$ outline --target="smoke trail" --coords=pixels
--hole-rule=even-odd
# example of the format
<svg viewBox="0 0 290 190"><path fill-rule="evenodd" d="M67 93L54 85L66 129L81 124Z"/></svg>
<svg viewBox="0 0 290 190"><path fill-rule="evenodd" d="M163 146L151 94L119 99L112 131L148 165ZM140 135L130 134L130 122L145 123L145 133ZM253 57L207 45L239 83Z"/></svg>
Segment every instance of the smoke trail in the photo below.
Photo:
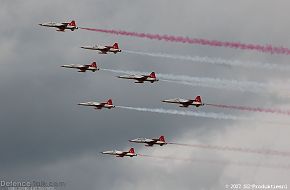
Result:
<svg viewBox="0 0 290 190"><path fill-rule="evenodd" d="M138 107L120 106L116 106L116 108L120 108L129 110L133 110L137 111L146 112L159 113L176 115L191 116L207 118L215 119L232 120L239 120L250 121L261 122L269 124L270 123L277 125L289 126L289 124L287 123L274 121L268 120L259 120L259 121L255 118L245 117L237 116L221 113L208 112L192 111L187 111L171 110L159 108L150 108Z"/></svg>
<svg viewBox="0 0 290 190"><path fill-rule="evenodd" d="M288 164L282 165L284 164L265 164L246 162L238 162L232 161L214 160L207 159L189 158L185 158L169 156L158 156L142 154L138 154L138 156L150 158L155 159L174 160L180 161L197 162L213 164L224 165L234 165L239 166L254 167L258 167L276 169L284 169L288 170L290 169L290 165Z"/></svg>
<svg viewBox="0 0 290 190"><path fill-rule="evenodd" d="M177 115L190 116L200 117L207 118L217 119L234 120L251 120L243 117L239 117L231 115L227 115L222 113L202 112L192 111L187 111L171 110L159 108L144 108L138 107L120 106L116 106L116 107L124 109L139 111L146 112L158 113L169 114Z"/></svg>
<svg viewBox="0 0 290 190"><path fill-rule="evenodd" d="M264 108L255 107L239 106L231 105L215 104L211 104L207 103L209 104L204 104L207 105L217 107L219 108L234 109L245 111L257 112L272 113L277 114L281 114L285 115L290 116L290 110L282 110L278 109Z"/></svg>
<svg viewBox="0 0 290 190"><path fill-rule="evenodd" d="M166 82L177 83L187 85L198 86L202 86L214 88L232 89L242 91L242 92L247 91L254 92L258 93L264 90L265 91L267 87L267 85L266 84L254 82L246 81L228 80L216 78L198 77L194 77L183 75L178 75L166 74L158 73L157 77L161 80ZM106 69L102 69L102 70L116 73L127 74L129 74L148 75L148 73L141 72L137 71L126 71L120 70Z"/></svg>
<svg viewBox="0 0 290 190"><path fill-rule="evenodd" d="M288 71L290 70L290 66L284 65L283 66L275 64L258 62L245 62L237 60L227 60L219 58L215 58L196 56L189 56L175 55L163 53L159 53L143 52L127 50L122 50L123 52L140 55L155 57L165 58L181 60L189 61L194 62L207 63L215 65L221 65L236 66L252 68L260 68L272 70L274 69L276 70L283 71L287 70Z"/></svg>
<svg viewBox="0 0 290 190"><path fill-rule="evenodd" d="M212 145L204 144L189 144L179 143L169 142L168 144L183 146L197 148L211 149L225 151L241 152L248 153L260 154L267 155L277 156L290 157L290 152L286 152L274 150L264 149L254 149L237 147L221 146Z"/></svg>
<svg viewBox="0 0 290 190"><path fill-rule="evenodd" d="M184 37L179 36L165 35L153 34L143 33L131 32L119 30L112 30L93 28L88 28L80 27L81 29L98 32L106 33L111 34L128 36L135 37L151 39L168 41L169 42L176 42L192 44L203 45L215 47L222 47L238 49L247 50L252 50L265 53L290 55L290 49L283 47L277 47L270 45L266 45L248 44L237 42L229 42L213 40Z"/></svg>

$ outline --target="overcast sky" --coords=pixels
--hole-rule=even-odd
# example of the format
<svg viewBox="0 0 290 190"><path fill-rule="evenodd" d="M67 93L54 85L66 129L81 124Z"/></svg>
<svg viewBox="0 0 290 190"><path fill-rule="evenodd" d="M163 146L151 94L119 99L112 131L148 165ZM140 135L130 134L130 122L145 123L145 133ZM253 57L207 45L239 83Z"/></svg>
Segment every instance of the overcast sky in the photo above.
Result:
<svg viewBox="0 0 290 190"><path fill-rule="evenodd" d="M112 98L115 105L183 110L177 106L161 103L161 99L180 97L189 99L201 94L205 102L263 107L286 108L290 106L288 92L282 92L269 85L269 92L254 93L252 92L184 85L164 82L139 84L129 81L116 78L116 74L104 71L80 73L74 70L61 68L62 64L88 64L95 60L101 68L128 70L162 73L243 81L252 81L280 86L290 83L288 71L267 70L263 69L223 66L128 54L122 52L116 55L100 55L92 51L81 49L80 45L111 44L119 42L120 49L182 55L215 57L234 60L264 62L282 65L289 64L289 56L265 54L251 51L193 45L109 35L80 29L76 31L58 32L51 28L42 27L37 24L50 21L63 22L75 19L78 25L84 27L111 29L120 29L130 31L176 35L226 41L234 41L290 47L289 1L255 0L234 1L230 0L189 0L179 1L159 0L155 1L69 0L48 1L30 0L1 0L0 5L0 62L1 66L0 73L0 130L0 180L29 180L64 181L66 185L65 189L108 189L117 190L138 189L143 190L172 189L225 189L226 184L243 184L247 183L266 184L290 184L289 170L239 166L232 164L216 164L194 161L194 159L233 162L246 162L264 164L290 164L289 158L193 148L170 145L150 148L128 143L129 139L140 137L158 137L163 134L169 142L209 144L225 146L272 149L286 151L290 149L289 138L290 129L288 125L260 122L266 119L290 124L289 118L272 114L260 114L206 107L199 108L200 111L222 113L252 118L256 121L242 121L220 120L178 115L168 115L117 109L96 111L90 108L78 106L78 102L91 101L102 101ZM175 156L181 158L192 158L192 162L139 157L121 159L99 154L100 151L116 149L127 150L131 147L135 147L137 153L159 156Z"/></svg>

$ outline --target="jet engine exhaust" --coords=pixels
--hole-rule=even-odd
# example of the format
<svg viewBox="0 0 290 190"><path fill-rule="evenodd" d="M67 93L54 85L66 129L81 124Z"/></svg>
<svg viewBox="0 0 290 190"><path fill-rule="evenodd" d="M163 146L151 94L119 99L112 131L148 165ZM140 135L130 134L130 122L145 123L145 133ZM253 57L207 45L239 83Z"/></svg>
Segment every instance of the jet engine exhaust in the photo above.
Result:
<svg viewBox="0 0 290 190"><path fill-rule="evenodd" d="M168 156L158 156L142 154L138 154L138 156L146 158L157 159L167 160L178 161L197 162L210 164L221 165L233 165L243 167L258 167L270 169L281 169L288 170L290 169L290 165L288 164L282 165L284 164L268 164L256 163L237 161L232 161L214 160L207 159L191 158L187 158Z"/></svg>
<svg viewBox="0 0 290 190"><path fill-rule="evenodd" d="M215 47L221 47L235 49L245 50L249 50L264 53L277 54L290 55L290 49L285 47L278 47L271 45L267 45L249 44L238 42L223 41L204 39L193 38L178 36L168 35L154 34L144 33L132 32L121 30L112 30L104 29L92 28L80 27L81 29L91 31L104 33L118 35L128 36L133 37L144 38L154 40L160 40L170 42L186 43L188 44L201 45Z"/></svg>
<svg viewBox="0 0 290 190"><path fill-rule="evenodd" d="M228 60L220 58L211 57L203 56L190 56L178 55L163 53L142 52L138 51L127 50L123 50L123 52L131 54L141 55L146 56L164 58L179 60L192 62L196 64L201 63L205 63L214 65L231 66L236 66L248 68L268 69L268 70L289 71L290 67L286 65L280 65L271 63L257 62L249 62L237 60ZM165 62L160 62L163 63Z"/></svg>
<svg viewBox="0 0 290 190"><path fill-rule="evenodd" d="M246 118L234 116L232 115L228 115L221 113L206 112L188 111L171 110L159 108L145 108L137 107L121 106L117 106L115 107L125 109L138 111L145 112L159 113L168 114L179 115L188 116L193 116L207 118L217 119L232 120L246 120Z"/></svg>
<svg viewBox="0 0 290 190"><path fill-rule="evenodd" d="M184 75L177 75L169 74L157 73L157 78L159 78L161 82L162 81L174 83L179 83L179 84L195 86L200 86L212 88L216 88L227 89L236 90L244 92L247 91L257 93L267 91L267 84L250 81L245 81L229 80L217 78L199 77L195 77ZM137 71L126 71L122 70L106 69L102 69L102 70L111 72L115 73L128 74L134 74L145 75L148 74L143 72Z"/></svg>
<svg viewBox="0 0 290 190"><path fill-rule="evenodd" d="M244 111L256 112L265 113L280 114L290 116L290 110L285 110L270 108L265 108L253 107L243 106L235 105L231 105L215 104L208 103L204 105L206 105L221 108L230 109L234 109Z"/></svg>
<svg viewBox="0 0 290 190"><path fill-rule="evenodd" d="M222 146L213 145L203 144L191 144L179 143L169 142L166 144L171 144L173 145L189 147L196 148L209 149L213 150L226 151L236 152L249 153L265 155L278 156L286 157L290 157L290 152L286 152L274 150L266 149L254 149L238 147Z"/></svg>

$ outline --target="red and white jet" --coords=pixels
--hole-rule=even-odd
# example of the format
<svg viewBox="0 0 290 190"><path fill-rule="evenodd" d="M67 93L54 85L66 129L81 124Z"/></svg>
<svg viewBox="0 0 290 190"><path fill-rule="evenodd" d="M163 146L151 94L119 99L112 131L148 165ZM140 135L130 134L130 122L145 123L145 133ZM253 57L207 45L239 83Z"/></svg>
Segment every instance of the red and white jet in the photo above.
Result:
<svg viewBox="0 0 290 190"><path fill-rule="evenodd" d="M96 102L88 102L80 103L77 105L88 106L94 107L94 109L99 109L106 108L108 109L115 108L115 107L112 102L112 99L110 99L106 102L100 102L102 103Z"/></svg>
<svg viewBox="0 0 290 190"><path fill-rule="evenodd" d="M134 148L130 148L130 150L128 151L120 151L118 150L104 151L100 153L105 154L113 155L117 157L122 157L126 156L130 157L137 156L137 154L135 152Z"/></svg>
<svg viewBox="0 0 290 190"><path fill-rule="evenodd" d="M92 62L89 66L89 64L86 65L76 64L63 65L60 67L69 68L79 69L78 73L79 72L87 72L85 71L89 70L93 72L98 71L96 70L100 70L101 69L97 66L96 62Z"/></svg>
<svg viewBox="0 0 290 190"><path fill-rule="evenodd" d="M100 53L98 54L107 54L108 52L115 53L115 54L119 52L121 52L121 48L120 50L119 47L118 43L115 43L111 46L105 46L99 45L87 46L83 46L80 48L92 50L96 50Z"/></svg>
<svg viewBox="0 0 290 190"><path fill-rule="evenodd" d="M73 19L71 22L59 23L54 22L50 22L39 24L40 26L51 27L58 28L57 32L58 31L64 32L67 29L73 31L76 29L78 29L77 25L76 27L76 23Z"/></svg>
<svg viewBox="0 0 290 190"><path fill-rule="evenodd" d="M158 137L160 138L147 139L149 138L138 138L131 140L128 141L130 142L139 143L143 143L147 144L144 146L149 146L158 145L162 146L168 144L165 141L165 137L163 136Z"/></svg>
<svg viewBox="0 0 290 190"><path fill-rule="evenodd" d="M138 75L134 74L132 75L127 75L119 76L117 77L123 79L127 79L138 80L134 83L145 83L143 82L147 81L152 83L160 80L156 78L155 72L153 72L149 75Z"/></svg>
<svg viewBox="0 0 290 190"><path fill-rule="evenodd" d="M204 102L203 104L200 96L196 96L196 98L194 100L190 99L186 99L178 98L163 100L162 102L168 103L181 104L180 107L189 107L187 106L192 105L196 107L203 106L204 104Z"/></svg>

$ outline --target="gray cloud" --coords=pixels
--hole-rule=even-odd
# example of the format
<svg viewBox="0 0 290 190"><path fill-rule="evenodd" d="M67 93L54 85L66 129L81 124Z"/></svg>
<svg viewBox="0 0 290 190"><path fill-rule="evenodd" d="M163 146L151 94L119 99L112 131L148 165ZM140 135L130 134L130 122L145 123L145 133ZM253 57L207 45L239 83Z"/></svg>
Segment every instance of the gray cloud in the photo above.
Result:
<svg viewBox="0 0 290 190"><path fill-rule="evenodd" d="M200 0L196 1L117 1L52 1L42 2L34 0L20 1L11 1L5 0L0 3L1 36L0 41L0 89L0 119L1 123L0 144L1 155L0 160L0 177L9 180L25 179L32 180L42 179L47 180L65 181L68 189L189 189L224 189L225 183L289 183L288 171L273 170L260 168L245 168L232 165L213 165L209 164L139 158L127 159L117 159L100 155L97 152L108 149L127 149L133 145L138 152L156 155L177 155L181 157L192 157L267 163L287 163L286 159L274 157L267 157L182 148L169 146L150 149L127 143L128 139L140 136L153 137L165 134L168 141L191 143L197 142L202 143L251 147L267 147L284 150L290 149L287 135L290 129L272 124L264 124L252 122L222 121L191 117L163 115L115 109L100 111L78 106L77 103L88 100L101 101L111 97L116 105L172 109L181 109L174 106L161 103L163 98L180 97L190 98L199 95L212 102L270 107L289 107L289 99L267 94L258 94L201 87L191 87L175 84L162 83L138 85L130 81L116 79L114 74L102 72L84 73L63 69L59 65L77 63L86 64L96 59L101 68L129 70L152 71L172 74L264 82L273 82L281 86L288 78L288 72L281 72L233 67L215 66L208 64L172 64L179 60L161 59L127 54L111 55L99 55L95 52L85 51L80 46L98 43L105 44L118 41L122 48L130 50L216 57L249 61L270 62L281 65L288 64L288 57L245 51L170 43L118 36L114 36L79 30L74 32L58 33L53 30L37 26L39 22L76 20L80 26L121 29L132 31L179 35L230 41L238 41L263 44L289 45L287 20L289 3L260 0L252 1L230 1L224 0L216 2ZM236 111L202 107L200 111L211 112L222 112L244 116L267 117L289 123L288 118L271 115L248 114Z"/></svg>

